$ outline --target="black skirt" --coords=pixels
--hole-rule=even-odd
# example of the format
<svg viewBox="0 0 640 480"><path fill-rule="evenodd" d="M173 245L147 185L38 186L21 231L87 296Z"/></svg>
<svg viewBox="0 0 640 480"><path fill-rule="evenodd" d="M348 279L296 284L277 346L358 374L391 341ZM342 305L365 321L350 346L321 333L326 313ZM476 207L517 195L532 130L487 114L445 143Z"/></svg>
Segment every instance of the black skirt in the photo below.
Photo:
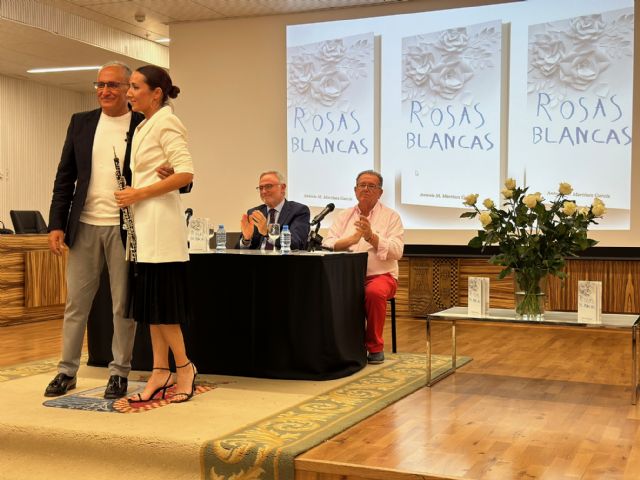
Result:
<svg viewBox="0 0 640 480"><path fill-rule="evenodd" d="M170 262L168 263L143 263L131 264L131 273L130 280L128 314L138 322L148 324L188 324L191 318L191 305L189 294L188 262Z"/></svg>

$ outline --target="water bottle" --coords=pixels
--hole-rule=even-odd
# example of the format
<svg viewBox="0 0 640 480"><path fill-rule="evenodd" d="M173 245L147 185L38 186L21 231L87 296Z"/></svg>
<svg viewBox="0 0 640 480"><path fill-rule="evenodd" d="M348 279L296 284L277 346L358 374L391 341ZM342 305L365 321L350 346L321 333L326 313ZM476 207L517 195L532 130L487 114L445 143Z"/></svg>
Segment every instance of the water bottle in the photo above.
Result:
<svg viewBox="0 0 640 480"><path fill-rule="evenodd" d="M226 233L224 227L224 225L220 224L217 229L215 237L216 237L216 251L220 252L221 251L225 251L226 249Z"/></svg>
<svg viewBox="0 0 640 480"><path fill-rule="evenodd" d="M289 229L288 225L284 225L281 234L280 238L281 250L281 254L289 254L291 251L291 233Z"/></svg>

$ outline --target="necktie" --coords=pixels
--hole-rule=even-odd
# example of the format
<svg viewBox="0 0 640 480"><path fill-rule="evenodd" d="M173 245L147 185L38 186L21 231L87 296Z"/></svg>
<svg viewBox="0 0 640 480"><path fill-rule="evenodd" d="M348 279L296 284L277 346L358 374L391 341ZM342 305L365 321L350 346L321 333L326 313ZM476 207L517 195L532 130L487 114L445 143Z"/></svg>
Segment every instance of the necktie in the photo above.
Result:
<svg viewBox="0 0 640 480"><path fill-rule="evenodd" d="M268 223L275 223L275 219L276 209L272 208L270 209L269 210L269 218ZM267 240L265 247L266 250L272 250L274 249L274 245Z"/></svg>

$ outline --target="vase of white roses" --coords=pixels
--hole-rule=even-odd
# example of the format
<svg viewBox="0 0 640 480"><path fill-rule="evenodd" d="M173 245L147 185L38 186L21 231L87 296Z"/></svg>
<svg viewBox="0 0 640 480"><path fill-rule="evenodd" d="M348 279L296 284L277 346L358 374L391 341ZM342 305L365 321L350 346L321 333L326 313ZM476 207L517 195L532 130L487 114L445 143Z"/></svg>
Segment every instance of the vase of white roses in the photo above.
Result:
<svg viewBox="0 0 640 480"><path fill-rule="evenodd" d="M605 204L596 196L590 206L578 206L576 202L567 198L573 190L569 183L560 183L556 197L551 201L546 201L539 192L528 193L529 187L518 187L513 179L507 179L502 194L504 201L501 209L489 198L482 202L483 210L478 205L478 194L471 194L465 197L464 204L474 210L461 214L465 218L479 218L483 228L469 241L469 246L482 249L490 245L497 245L500 252L489 259L490 263L504 267L498 278L514 273L516 301L516 317L525 320L543 320L547 275L553 275L563 279L566 275L563 270L566 257L576 256L577 252L593 246L598 242L587 237L588 226L605 213Z"/></svg>

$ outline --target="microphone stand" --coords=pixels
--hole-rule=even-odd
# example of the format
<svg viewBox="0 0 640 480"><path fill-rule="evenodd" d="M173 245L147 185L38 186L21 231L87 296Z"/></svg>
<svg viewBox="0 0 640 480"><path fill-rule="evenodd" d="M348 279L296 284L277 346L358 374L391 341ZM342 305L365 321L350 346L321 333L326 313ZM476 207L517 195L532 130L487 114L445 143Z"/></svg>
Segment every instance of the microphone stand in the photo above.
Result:
<svg viewBox="0 0 640 480"><path fill-rule="evenodd" d="M322 245L323 238L318 232L320 228L320 221L315 226L315 231L312 227L309 232L307 246L307 251L312 252L317 250L321 250L332 251L332 249Z"/></svg>
<svg viewBox="0 0 640 480"><path fill-rule="evenodd" d="M323 238L318 232L320 227L320 222L318 222L315 227L315 232L312 227L309 232L307 246L307 251L312 252L322 248L322 244Z"/></svg>

